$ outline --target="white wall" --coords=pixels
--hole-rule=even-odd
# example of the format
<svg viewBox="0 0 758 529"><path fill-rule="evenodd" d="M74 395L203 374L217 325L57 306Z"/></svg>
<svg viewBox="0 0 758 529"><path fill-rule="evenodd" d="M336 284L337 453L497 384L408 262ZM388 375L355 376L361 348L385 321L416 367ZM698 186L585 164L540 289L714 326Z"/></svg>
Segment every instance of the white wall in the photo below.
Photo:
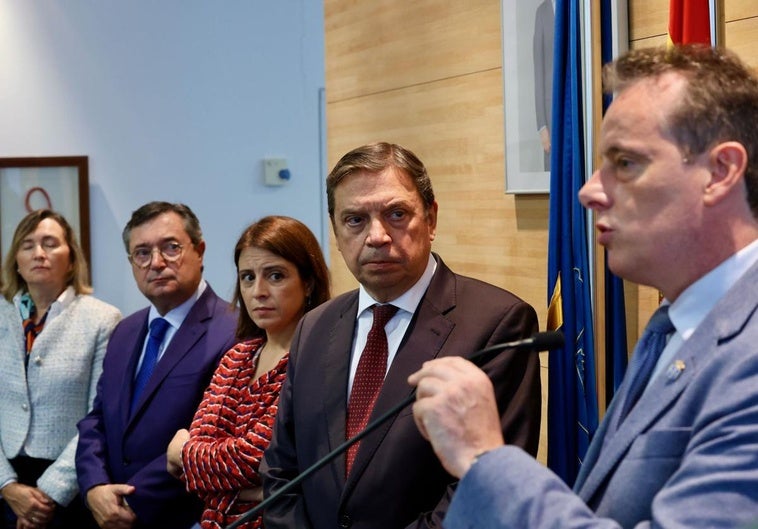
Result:
<svg viewBox="0 0 758 529"><path fill-rule="evenodd" d="M271 2L244 0L108 0L0 0L0 157L89 155L92 272L95 295L129 313L147 304L135 286L119 233L134 209L151 200L183 201L198 214L207 242L204 274L219 295L230 299L234 285L233 246L244 227L261 216L272 213L291 215L305 222L327 248L322 178L320 93L324 84L323 3L311 0L278 0ZM268 156L286 156L293 178L286 187L264 187L262 159Z"/></svg>

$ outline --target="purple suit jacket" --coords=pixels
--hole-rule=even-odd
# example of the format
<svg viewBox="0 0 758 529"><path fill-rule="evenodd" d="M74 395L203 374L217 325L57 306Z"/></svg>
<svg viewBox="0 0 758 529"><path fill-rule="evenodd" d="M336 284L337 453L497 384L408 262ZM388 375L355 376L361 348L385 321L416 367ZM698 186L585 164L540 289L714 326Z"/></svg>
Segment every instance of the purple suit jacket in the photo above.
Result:
<svg viewBox="0 0 758 529"><path fill-rule="evenodd" d="M129 483L137 488L127 501L138 517L137 527L159 527L163 529L181 529L189 527L199 519L202 505L197 498L186 493L183 483L169 475L166 468L166 448L178 429L188 428L205 389L222 355L235 343L236 313L208 286L190 311L160 360L132 415L129 410L132 393L132 379L147 331L147 308L133 314L120 322L110 337L92 411L78 423L79 437L76 458L78 482L83 496L94 486L102 484Z"/></svg>
<svg viewBox="0 0 758 529"><path fill-rule="evenodd" d="M345 478L345 459L342 455L303 482L292 494L284 496L263 514L266 529L363 529L438 528L445 513L457 481L444 470L428 442L418 433L410 405L362 440L350 477ZM267 497L278 490L344 441L349 363L357 310L358 292L353 290L306 313L293 338L286 381L282 390L274 437L261 465ZM406 379L426 361L440 356L465 355L487 346L528 337L537 331L537 315L530 305L507 291L471 278L456 275L436 256L439 266L419 305L384 382L370 420L389 410L412 391ZM484 367L494 384L506 441L536 454L539 434L541 392L537 353L504 351Z"/></svg>

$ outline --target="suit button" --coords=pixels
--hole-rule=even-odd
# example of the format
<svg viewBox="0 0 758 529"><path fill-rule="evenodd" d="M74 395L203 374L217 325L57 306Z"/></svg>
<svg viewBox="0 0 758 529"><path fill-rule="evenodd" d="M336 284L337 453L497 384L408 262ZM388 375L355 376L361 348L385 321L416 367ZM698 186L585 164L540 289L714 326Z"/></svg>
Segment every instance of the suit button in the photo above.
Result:
<svg viewBox="0 0 758 529"><path fill-rule="evenodd" d="M127 466L131 464L131 460L128 458L124 457L122 461L123 466Z"/></svg>
<svg viewBox="0 0 758 529"><path fill-rule="evenodd" d="M29 407L28 404L25 403L21 405L22 409L22 410L27 411L28 411Z"/></svg>
<svg viewBox="0 0 758 529"><path fill-rule="evenodd" d="M352 525L352 521L349 515L344 514L340 516L339 523L339 527L343 529L347 529L348 528Z"/></svg>
<svg viewBox="0 0 758 529"><path fill-rule="evenodd" d="M38 366L42 364L42 358L40 356L36 356L38 357L35 357L34 362Z"/></svg>

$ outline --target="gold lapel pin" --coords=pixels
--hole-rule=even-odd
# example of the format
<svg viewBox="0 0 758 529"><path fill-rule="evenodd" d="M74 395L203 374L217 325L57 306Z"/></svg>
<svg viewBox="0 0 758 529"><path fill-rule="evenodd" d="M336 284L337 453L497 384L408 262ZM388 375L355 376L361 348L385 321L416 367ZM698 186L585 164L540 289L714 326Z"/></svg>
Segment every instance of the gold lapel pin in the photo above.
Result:
<svg viewBox="0 0 758 529"><path fill-rule="evenodd" d="M685 362L683 360L677 359L670 365L667 371L666 375L668 380L672 381L677 379L681 374L685 370L686 366Z"/></svg>

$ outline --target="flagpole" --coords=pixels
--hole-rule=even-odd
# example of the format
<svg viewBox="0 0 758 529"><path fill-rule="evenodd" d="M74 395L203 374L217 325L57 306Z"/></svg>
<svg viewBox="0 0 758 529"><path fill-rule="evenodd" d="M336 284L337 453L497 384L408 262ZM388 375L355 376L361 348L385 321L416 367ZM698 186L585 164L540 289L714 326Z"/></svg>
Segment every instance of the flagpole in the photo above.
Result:
<svg viewBox="0 0 758 529"><path fill-rule="evenodd" d="M712 46L717 46L718 42L718 35L717 26L718 24L716 15L717 13L717 0L709 0L710 37L710 41Z"/></svg>
<svg viewBox="0 0 758 529"><path fill-rule="evenodd" d="M595 118L602 115L602 94L600 70L602 66L600 15L600 3L595 0L584 0L583 4L585 32L582 46L583 50L585 79L583 86L585 106L584 126L585 140L585 182L590 178L596 165L596 151L595 138L599 130L599 121ZM595 376L596 394L598 401L598 415L604 409L605 403L600 401L600 396L604 394L605 364L604 360L605 354L604 344L605 340L604 325L599 315L604 313L604 302L602 294L605 287L602 275L598 273L600 265L596 248L593 211L589 208L585 210L589 277L590 285L590 295L594 333Z"/></svg>
<svg viewBox="0 0 758 529"><path fill-rule="evenodd" d="M710 27L711 43L714 46L724 46L724 0L709 0Z"/></svg>
<svg viewBox="0 0 758 529"><path fill-rule="evenodd" d="M593 275L596 287L593 293L595 302L596 360L599 415L602 417L626 367L627 351L626 305L623 282L608 270L605 250L597 244L594 235L594 216L588 210L588 239L592 242L590 249L595 270ZM592 139L593 155L586 157L594 169L600 163L596 142L606 105L610 103L610 97L602 92L602 65L616 58L629 49L628 17L628 0L605 0L601 2L593 2L597 13L594 19L596 23L592 46L594 51L592 100L595 106L591 126L595 135Z"/></svg>

